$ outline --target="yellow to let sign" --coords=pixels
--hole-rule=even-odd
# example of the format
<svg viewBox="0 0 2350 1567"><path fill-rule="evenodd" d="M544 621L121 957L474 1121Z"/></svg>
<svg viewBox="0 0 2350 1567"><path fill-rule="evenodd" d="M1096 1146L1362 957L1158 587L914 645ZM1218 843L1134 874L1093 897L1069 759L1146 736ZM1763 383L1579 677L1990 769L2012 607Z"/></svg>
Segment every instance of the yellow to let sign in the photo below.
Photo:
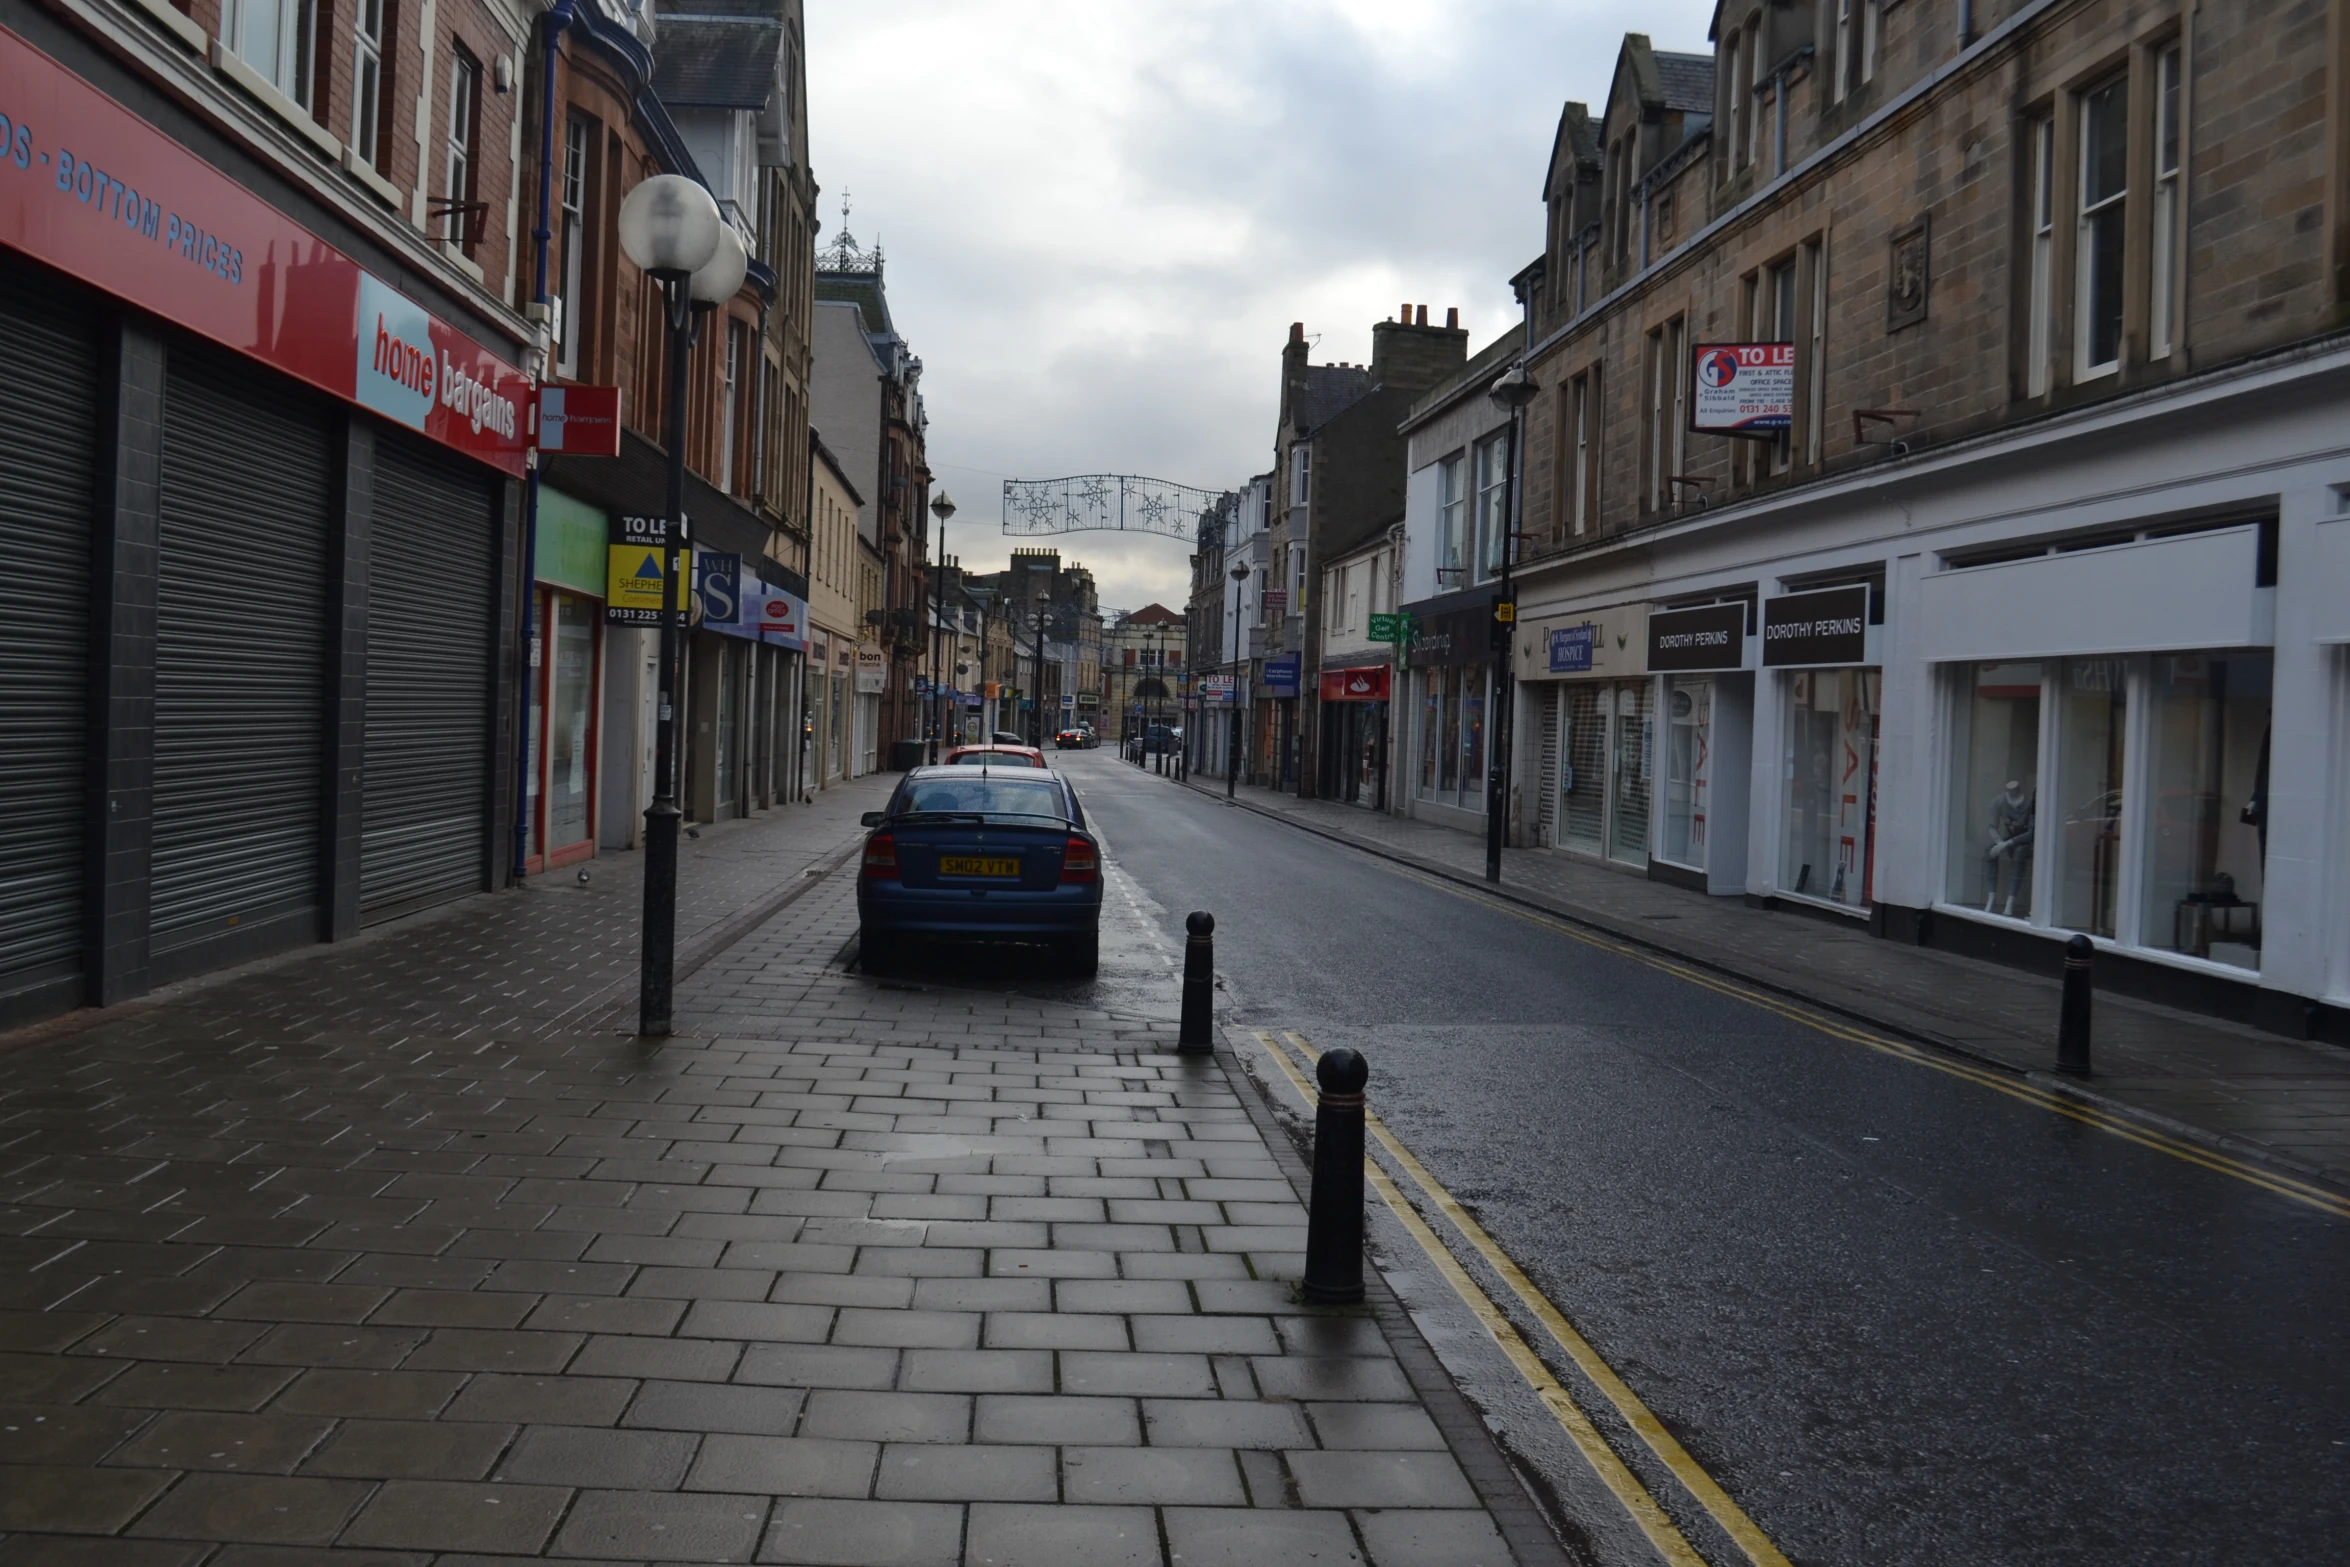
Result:
<svg viewBox="0 0 2350 1567"><path fill-rule="evenodd" d="M608 546L606 620L623 624L658 625L663 596L665 548L659 545L617 544Z"/></svg>

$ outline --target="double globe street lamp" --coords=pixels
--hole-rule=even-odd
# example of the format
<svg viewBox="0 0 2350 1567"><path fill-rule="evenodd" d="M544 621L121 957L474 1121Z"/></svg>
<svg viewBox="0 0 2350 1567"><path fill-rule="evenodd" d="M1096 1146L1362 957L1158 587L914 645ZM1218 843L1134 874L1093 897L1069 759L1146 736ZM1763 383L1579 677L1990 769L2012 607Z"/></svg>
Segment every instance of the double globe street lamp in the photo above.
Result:
<svg viewBox="0 0 2350 1567"><path fill-rule="evenodd" d="M671 1032L677 859L681 814L677 801L676 697L682 626L686 612L683 552L688 544L685 506L686 384L698 313L724 305L742 289L749 260L744 243L700 182L682 175L664 174L640 181L624 198L618 217L619 241L630 260L662 286L670 348L665 439L668 467L667 517L662 542L663 578L653 800L644 813L646 831L639 1036L660 1038Z"/></svg>

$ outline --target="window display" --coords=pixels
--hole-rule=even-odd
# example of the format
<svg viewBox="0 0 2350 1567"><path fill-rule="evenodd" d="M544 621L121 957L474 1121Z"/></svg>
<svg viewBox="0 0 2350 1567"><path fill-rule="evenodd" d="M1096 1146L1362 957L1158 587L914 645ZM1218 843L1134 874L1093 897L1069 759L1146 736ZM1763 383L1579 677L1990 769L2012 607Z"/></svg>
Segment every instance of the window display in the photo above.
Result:
<svg viewBox="0 0 2350 1567"><path fill-rule="evenodd" d="M1962 667L1953 709L1955 774L1952 780L1946 894L1950 902L2016 918L2031 918L2039 772L2042 666L2037 663L1985 663Z"/></svg>
<svg viewBox="0 0 2350 1567"><path fill-rule="evenodd" d="M2152 809L2144 834L2145 866L2140 918L2140 944L2254 969L2259 968L2272 655L2265 651L2155 655L2148 670L2148 794Z"/></svg>
<svg viewBox="0 0 2350 1567"><path fill-rule="evenodd" d="M1873 668L1799 670L1788 675L1790 696L1785 756L1786 816L1780 891L1852 908L1866 908L1870 898L1881 672Z"/></svg>
<svg viewBox="0 0 2350 1567"><path fill-rule="evenodd" d="M1709 794L1711 786L1713 682L1710 677L1675 676L1668 679L1665 716L1667 764L1662 859L1701 870L1706 865Z"/></svg>
<svg viewBox="0 0 2350 1567"><path fill-rule="evenodd" d="M2055 924L2110 938L2116 934L2121 856L2127 667L2120 659L2069 659L2064 662L2058 690L2056 791L2062 815L2055 894Z"/></svg>
<svg viewBox="0 0 2350 1567"><path fill-rule="evenodd" d="M826 769L828 776L837 777L845 776L847 757L847 729L848 677L837 673L830 676L829 723L826 753Z"/></svg>
<svg viewBox="0 0 2350 1567"><path fill-rule="evenodd" d="M720 808L730 808L736 804L738 720L739 648L722 643L717 650L718 667L714 756L714 798Z"/></svg>
<svg viewBox="0 0 2350 1567"><path fill-rule="evenodd" d="M1419 675L1423 690L1418 797L1440 804L1481 812L1484 808L1484 739L1487 670L1481 665L1430 668Z"/></svg>

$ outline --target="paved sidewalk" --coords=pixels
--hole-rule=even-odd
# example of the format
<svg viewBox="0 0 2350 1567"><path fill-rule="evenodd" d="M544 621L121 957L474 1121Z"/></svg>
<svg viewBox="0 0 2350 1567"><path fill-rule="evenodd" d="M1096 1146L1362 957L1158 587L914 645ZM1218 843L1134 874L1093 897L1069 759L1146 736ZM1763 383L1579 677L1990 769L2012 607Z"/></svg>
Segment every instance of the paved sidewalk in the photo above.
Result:
<svg viewBox="0 0 2350 1567"><path fill-rule="evenodd" d="M1859 924L1751 908L1736 899L1711 897L1545 850L1505 849L1502 892L1589 926L1868 1022L2034 1075L2044 1085L2341 1188L2350 1188L2350 1050L2281 1038L2258 1030L2100 991L2094 1025L2095 1077L2085 1084L2052 1074L2058 982L1994 963L1873 938ZM1485 887L1483 837L1412 820L1242 785L1237 797L1244 806L1439 875ZM1222 780L1200 777L1189 786L1222 797Z"/></svg>
<svg viewBox="0 0 2350 1567"><path fill-rule="evenodd" d="M1002 1567L1247 1567L1296 1562L1442 1567L1556 1560L1546 1536L1513 1557L1487 1498L1523 1537L1531 1505L1489 1447L1453 1456L1467 1406L1429 1403L1426 1346L1393 1344L1376 1310L1306 1311L1294 1301L1303 1211L1222 1065L1172 1054L1173 1006L1103 1012L1083 986L926 987L868 981L835 961L854 923L850 878L827 874L680 987L681 1038L651 1049L620 1033L564 1025L611 974L595 924L512 897L504 921L467 912L114 1016L0 1059L0 1567L486 1566L501 1559ZM771 894L719 864L724 832L704 835L696 899L705 933ZM731 835L796 877L822 839ZM416 999L402 992L446 965L470 975Z"/></svg>

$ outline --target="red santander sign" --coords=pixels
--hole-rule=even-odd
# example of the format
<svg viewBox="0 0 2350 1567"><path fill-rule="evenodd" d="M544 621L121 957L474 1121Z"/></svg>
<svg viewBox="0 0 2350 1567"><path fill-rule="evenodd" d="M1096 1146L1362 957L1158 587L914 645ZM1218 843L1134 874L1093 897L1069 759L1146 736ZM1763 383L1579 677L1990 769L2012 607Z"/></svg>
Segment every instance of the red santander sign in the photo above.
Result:
<svg viewBox="0 0 2350 1567"><path fill-rule="evenodd" d="M0 28L0 242L198 334L512 473L523 472L531 386L522 374L12 33Z"/></svg>
<svg viewBox="0 0 2350 1567"><path fill-rule="evenodd" d="M1327 670L1320 673L1319 696L1322 701L1380 701L1388 699L1390 671L1386 665L1366 668Z"/></svg>

